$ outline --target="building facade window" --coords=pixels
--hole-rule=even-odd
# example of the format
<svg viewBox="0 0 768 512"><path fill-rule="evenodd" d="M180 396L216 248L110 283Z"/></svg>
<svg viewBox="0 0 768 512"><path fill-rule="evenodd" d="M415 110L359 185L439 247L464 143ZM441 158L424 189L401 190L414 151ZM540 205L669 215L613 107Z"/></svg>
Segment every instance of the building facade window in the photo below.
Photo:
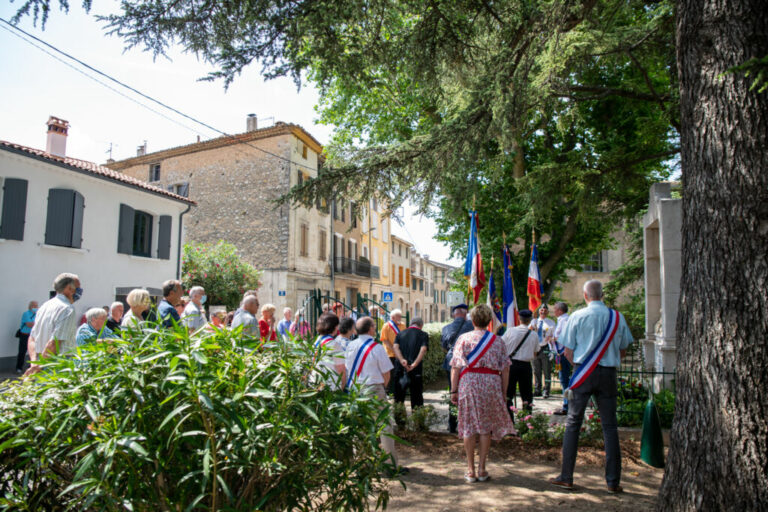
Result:
<svg viewBox="0 0 768 512"><path fill-rule="evenodd" d="M155 223L155 217L150 213L135 209L125 204L120 204L118 234L118 253L145 257L152 257ZM157 239L156 258L161 259L170 259L171 243L172 217L168 215L160 215L157 221Z"/></svg>
<svg viewBox="0 0 768 512"><path fill-rule="evenodd" d="M138 256L147 257L151 257L152 235L152 228L153 218L151 214L142 211L136 210L134 214L133 239L132 244L132 254Z"/></svg>
<svg viewBox="0 0 768 512"><path fill-rule="evenodd" d="M300 226L300 256L307 257L308 255L308 225L303 222Z"/></svg>
<svg viewBox="0 0 768 512"><path fill-rule="evenodd" d="M303 159L307 159L308 155L308 149L306 145L303 145L302 148L302 157Z"/></svg>
<svg viewBox="0 0 768 512"><path fill-rule="evenodd" d="M403 286L403 268L404 267L400 266L398 268L398 278L399 286Z"/></svg>
<svg viewBox="0 0 768 512"><path fill-rule="evenodd" d="M356 228L358 224L357 217L357 213L356 203L352 202L350 202L350 221L353 228Z"/></svg>
<svg viewBox="0 0 768 512"><path fill-rule="evenodd" d="M584 265L583 270L586 272L604 272L603 260L602 256L602 252L599 252L593 255L592 255L588 264Z"/></svg>
<svg viewBox="0 0 768 512"><path fill-rule="evenodd" d="M160 176L161 164L159 163L154 163L149 166L149 182L155 182L160 180Z"/></svg>
<svg viewBox="0 0 768 512"><path fill-rule="evenodd" d="M384 276L388 276L388 254L387 250L383 250L382 253L382 268L383 274Z"/></svg>
<svg viewBox="0 0 768 512"><path fill-rule="evenodd" d="M407 246L405 249L405 257L406 259L409 258L409 249Z"/></svg>
<svg viewBox="0 0 768 512"><path fill-rule="evenodd" d="M75 248L82 248L82 230L84 210L84 198L79 192L68 189L49 189L45 237L45 244L51 245Z"/></svg>
<svg viewBox="0 0 768 512"><path fill-rule="evenodd" d="M395 254L396 252L395 242L393 240L392 245L392 254Z"/></svg>
<svg viewBox="0 0 768 512"><path fill-rule="evenodd" d="M410 274L410 269L407 269L406 267L405 274L405 286L408 287L410 286L411 275Z"/></svg>
<svg viewBox="0 0 768 512"><path fill-rule="evenodd" d="M326 259L326 243L327 238L325 230L320 229L318 237L319 242L318 249L318 259L322 261Z"/></svg>
<svg viewBox="0 0 768 512"><path fill-rule="evenodd" d="M3 186L2 203L2 209L0 215L0 239L23 241L25 220L28 181L23 179L13 178L5 178L2 182Z"/></svg>
<svg viewBox="0 0 768 512"><path fill-rule="evenodd" d="M168 186L168 190L173 193L183 197L189 197L189 182L181 182L174 184Z"/></svg>

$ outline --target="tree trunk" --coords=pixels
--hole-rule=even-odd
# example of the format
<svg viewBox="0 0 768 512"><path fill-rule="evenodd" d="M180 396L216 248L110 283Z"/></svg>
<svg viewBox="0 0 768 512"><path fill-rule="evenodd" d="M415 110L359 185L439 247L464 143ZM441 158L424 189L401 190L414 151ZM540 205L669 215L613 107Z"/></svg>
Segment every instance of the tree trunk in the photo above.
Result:
<svg viewBox="0 0 768 512"><path fill-rule="evenodd" d="M681 156L683 183L683 262L680 306L677 329L677 398L668 462L659 498L658 510L768 510L768 378L768 198L768 94L747 91L753 77L735 75L718 76L729 68L768 53L768 19L765 0L678 0L677 45L681 101Z"/></svg>

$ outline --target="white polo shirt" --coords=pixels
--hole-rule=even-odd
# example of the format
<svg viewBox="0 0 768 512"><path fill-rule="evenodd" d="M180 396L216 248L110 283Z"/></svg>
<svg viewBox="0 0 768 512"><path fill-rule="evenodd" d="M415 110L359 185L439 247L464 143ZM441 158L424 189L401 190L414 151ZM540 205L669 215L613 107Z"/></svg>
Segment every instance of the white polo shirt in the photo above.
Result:
<svg viewBox="0 0 768 512"><path fill-rule="evenodd" d="M353 382L363 385L371 386L379 384L384 384L384 379L383 375L393 369L393 365L390 360L384 347L380 344L374 341L374 346L364 363L359 377L353 378ZM373 338L369 335L362 335L348 343L345 355L345 365L349 376L351 374L353 365L360 348L364 343ZM360 356L361 362L365 351Z"/></svg>
<svg viewBox="0 0 768 512"><path fill-rule="evenodd" d="M62 354L76 347L75 340L75 334L78 326L74 307L66 296L59 294L45 302L39 309L36 316L35 323L30 334L34 338L36 352L41 355L49 341L54 338L59 341L58 353Z"/></svg>
<svg viewBox="0 0 768 512"><path fill-rule="evenodd" d="M195 303L190 301L186 306L182 314L181 319L182 324L192 331L195 331L206 325L207 321L204 310L200 310Z"/></svg>
<svg viewBox="0 0 768 512"><path fill-rule="evenodd" d="M337 365L346 364L345 357L345 353L341 343L335 338L323 346L322 347L322 355L316 364L326 367L329 371L336 372L335 366ZM338 389L336 377L327 383L331 389ZM314 350L320 350L318 347Z"/></svg>
<svg viewBox="0 0 768 512"><path fill-rule="evenodd" d="M518 345L528 332L530 333L523 344L516 353L512 360L528 362L534 358L538 344L538 338L535 332L530 331L527 325L522 324L507 330L502 337L506 348L506 352L508 356L516 349Z"/></svg>

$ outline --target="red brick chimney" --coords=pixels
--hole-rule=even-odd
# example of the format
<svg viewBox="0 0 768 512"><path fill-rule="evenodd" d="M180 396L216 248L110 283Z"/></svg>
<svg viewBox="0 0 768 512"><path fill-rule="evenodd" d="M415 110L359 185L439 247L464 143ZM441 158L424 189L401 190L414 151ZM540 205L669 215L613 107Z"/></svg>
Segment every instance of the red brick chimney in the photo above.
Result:
<svg viewBox="0 0 768 512"><path fill-rule="evenodd" d="M49 119L47 123L47 135L46 152L56 156L65 157L66 155L66 143L69 125L68 121L53 116L49 116Z"/></svg>

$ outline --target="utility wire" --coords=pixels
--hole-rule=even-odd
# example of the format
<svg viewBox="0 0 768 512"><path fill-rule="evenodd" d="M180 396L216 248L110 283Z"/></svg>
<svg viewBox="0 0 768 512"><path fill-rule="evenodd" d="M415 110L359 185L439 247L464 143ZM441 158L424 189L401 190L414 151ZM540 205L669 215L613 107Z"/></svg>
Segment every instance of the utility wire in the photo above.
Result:
<svg viewBox="0 0 768 512"><path fill-rule="evenodd" d="M32 39L101 76L162 107L195 123L224 136L229 138L238 143L246 145L263 153L295 165L312 171L316 171L316 169L251 144L246 141L240 141L233 135L218 129L154 98L117 79L106 73L99 70L70 54L27 32L3 18L0 18L1 22ZM114 89L86 74L86 75L114 91ZM29 40L25 42L32 44ZM157 112L145 106L147 108L157 113ZM44 51L43 49L33 45ZM77 70L84 74L81 70Z"/></svg>

